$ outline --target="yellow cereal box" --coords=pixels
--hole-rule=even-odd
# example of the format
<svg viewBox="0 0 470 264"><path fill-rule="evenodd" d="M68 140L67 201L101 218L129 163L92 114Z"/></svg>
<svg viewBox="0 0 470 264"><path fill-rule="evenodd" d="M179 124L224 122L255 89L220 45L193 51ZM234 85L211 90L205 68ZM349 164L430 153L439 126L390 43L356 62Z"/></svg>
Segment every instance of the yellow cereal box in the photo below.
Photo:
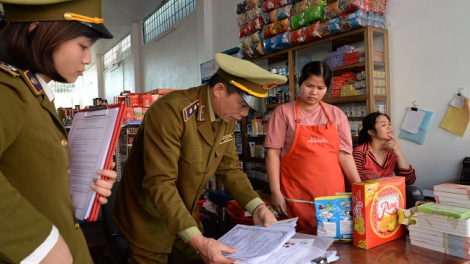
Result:
<svg viewBox="0 0 470 264"><path fill-rule="evenodd" d="M398 238L405 234L405 227L398 223L398 212L397 208L405 208L406 203L405 188L405 177L392 176L356 183L352 185L352 200L354 221L353 240L354 245L360 248L367 249L371 248Z"/></svg>

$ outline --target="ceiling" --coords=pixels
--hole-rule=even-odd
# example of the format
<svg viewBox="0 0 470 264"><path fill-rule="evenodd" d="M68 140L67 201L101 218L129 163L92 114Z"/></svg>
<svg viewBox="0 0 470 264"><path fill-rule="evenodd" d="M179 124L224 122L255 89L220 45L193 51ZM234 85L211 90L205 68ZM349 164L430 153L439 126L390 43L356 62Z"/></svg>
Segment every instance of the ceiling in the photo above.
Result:
<svg viewBox="0 0 470 264"><path fill-rule="evenodd" d="M114 39L101 39L92 47L92 53L101 55L105 53L115 45L123 38L129 34L131 29L131 23L137 22L138 23L156 10L164 0L102 0L102 14L104 19L104 23L108 30L114 35ZM0 10L3 11L2 5L0 3Z"/></svg>
<svg viewBox="0 0 470 264"><path fill-rule="evenodd" d="M114 39L101 39L92 47L92 53L97 54L104 54L115 45L123 38L129 34L131 29L131 23L135 22L140 23L145 18L152 13L159 7L163 0L102 0L102 14L104 19L104 23L108 30L114 35Z"/></svg>

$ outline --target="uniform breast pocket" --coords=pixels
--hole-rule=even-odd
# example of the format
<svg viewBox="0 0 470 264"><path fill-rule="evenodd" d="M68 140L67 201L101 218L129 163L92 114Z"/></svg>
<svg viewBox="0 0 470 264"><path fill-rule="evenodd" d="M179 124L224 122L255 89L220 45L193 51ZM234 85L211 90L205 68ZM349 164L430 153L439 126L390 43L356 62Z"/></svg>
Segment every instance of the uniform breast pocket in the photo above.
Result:
<svg viewBox="0 0 470 264"><path fill-rule="evenodd" d="M180 155L179 168L180 171L187 171L189 170L194 173L195 171L198 175L199 174L203 172L202 163L203 158L202 157L202 148L200 147L195 147L187 146L183 145L181 151Z"/></svg>

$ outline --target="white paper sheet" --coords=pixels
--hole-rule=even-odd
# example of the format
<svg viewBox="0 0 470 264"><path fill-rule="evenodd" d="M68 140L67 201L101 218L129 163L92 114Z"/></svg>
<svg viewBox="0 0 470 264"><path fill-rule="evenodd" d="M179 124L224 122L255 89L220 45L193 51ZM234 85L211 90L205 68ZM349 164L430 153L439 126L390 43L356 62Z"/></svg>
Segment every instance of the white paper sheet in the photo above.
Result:
<svg viewBox="0 0 470 264"><path fill-rule="evenodd" d="M85 219L89 216L96 194L90 187L94 178L98 178L101 176L96 174L96 171L103 168L105 163L119 108L99 110L91 112L80 112L75 114L68 138L70 153L70 187L72 196L72 200L75 207L76 215L77 219Z"/></svg>
<svg viewBox="0 0 470 264"><path fill-rule="evenodd" d="M226 254L226 256L241 262L237 263L258 263L268 258L270 254L277 250L295 234L296 219L289 219L289 221L284 221L267 227L257 226L237 225L224 235L217 240L233 248L237 248L237 252L230 254Z"/></svg>
<svg viewBox="0 0 470 264"><path fill-rule="evenodd" d="M418 131L421 123L422 123L426 113L421 111L415 111L411 109L408 109L401 127L401 129L413 134L416 134Z"/></svg>

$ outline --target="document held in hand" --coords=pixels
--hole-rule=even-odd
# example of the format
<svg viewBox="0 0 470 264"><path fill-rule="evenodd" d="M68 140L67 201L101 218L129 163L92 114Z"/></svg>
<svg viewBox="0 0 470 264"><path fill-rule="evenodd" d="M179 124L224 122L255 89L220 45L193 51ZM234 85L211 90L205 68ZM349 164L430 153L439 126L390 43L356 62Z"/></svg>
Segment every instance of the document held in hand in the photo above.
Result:
<svg viewBox="0 0 470 264"><path fill-rule="evenodd" d="M123 103L119 105L111 105L104 108L92 109L84 109L75 114L69 134L70 164L70 188L77 218L91 222L96 221L100 207L98 200L99 196L90 186L95 178L102 177L95 172L101 169L111 169L113 155L117 142L121 128L124 114L126 106Z"/></svg>

